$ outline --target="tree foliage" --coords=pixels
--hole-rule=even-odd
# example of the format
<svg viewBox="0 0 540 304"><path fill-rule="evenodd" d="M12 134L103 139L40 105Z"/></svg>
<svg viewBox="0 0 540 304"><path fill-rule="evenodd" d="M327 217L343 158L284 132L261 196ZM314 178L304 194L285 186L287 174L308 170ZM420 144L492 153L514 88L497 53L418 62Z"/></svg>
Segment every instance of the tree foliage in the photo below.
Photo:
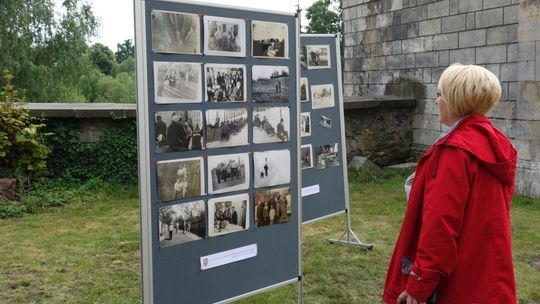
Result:
<svg viewBox="0 0 540 304"><path fill-rule="evenodd" d="M95 66L98 67L101 72L106 75L110 75L113 67L116 62L115 55L110 48L100 43L96 43L89 48L90 59Z"/></svg>
<svg viewBox="0 0 540 304"><path fill-rule="evenodd" d="M116 60L118 63L122 63L125 60L129 58L134 58L135 56L135 50L132 39L127 39L122 43L118 43L117 46L117 51L115 54Z"/></svg>
<svg viewBox="0 0 540 304"><path fill-rule="evenodd" d="M341 7L340 5L341 1L337 0L317 0L307 9L306 13L306 17L309 22L307 29L307 33L342 33L341 20Z"/></svg>
<svg viewBox="0 0 540 304"><path fill-rule="evenodd" d="M29 114L27 110L23 107L24 99L19 97L17 92L11 84L12 77L6 70L2 77L6 83L0 91L0 160L0 176L16 177L20 178L25 177L32 179L39 177L45 171L47 158L51 151L45 141L45 134L40 130L44 125L41 121L33 119Z"/></svg>

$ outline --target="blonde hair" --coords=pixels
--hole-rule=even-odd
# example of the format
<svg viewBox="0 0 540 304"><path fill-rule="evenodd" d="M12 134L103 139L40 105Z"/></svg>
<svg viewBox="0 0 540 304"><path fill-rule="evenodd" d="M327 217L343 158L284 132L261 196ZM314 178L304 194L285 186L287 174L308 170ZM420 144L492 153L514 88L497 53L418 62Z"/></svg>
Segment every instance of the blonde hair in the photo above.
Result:
<svg viewBox="0 0 540 304"><path fill-rule="evenodd" d="M464 65L457 63L446 68L441 75L438 86L441 94L451 112L459 117L471 114L477 114L484 115L490 110L497 105L501 95L501 87L498 78L490 71L480 66L474 65Z"/></svg>

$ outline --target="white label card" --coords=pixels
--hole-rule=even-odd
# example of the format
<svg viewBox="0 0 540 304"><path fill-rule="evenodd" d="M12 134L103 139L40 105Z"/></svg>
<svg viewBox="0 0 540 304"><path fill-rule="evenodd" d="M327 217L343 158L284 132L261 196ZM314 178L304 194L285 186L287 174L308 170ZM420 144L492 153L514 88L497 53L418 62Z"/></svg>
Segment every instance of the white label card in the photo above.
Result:
<svg viewBox="0 0 540 304"><path fill-rule="evenodd" d="M302 192L301 196L303 197L319 193L320 192L320 188L319 184L315 185L302 188Z"/></svg>
<svg viewBox="0 0 540 304"><path fill-rule="evenodd" d="M257 256L257 244L250 245L213 254L206 256L200 257L200 269L205 270L216 267L239 261L243 260Z"/></svg>

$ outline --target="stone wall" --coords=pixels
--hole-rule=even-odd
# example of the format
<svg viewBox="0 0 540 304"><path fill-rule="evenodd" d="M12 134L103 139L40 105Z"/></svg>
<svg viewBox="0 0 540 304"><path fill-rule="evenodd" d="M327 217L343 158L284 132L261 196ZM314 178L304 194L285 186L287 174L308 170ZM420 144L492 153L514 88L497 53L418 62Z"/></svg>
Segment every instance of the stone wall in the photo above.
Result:
<svg viewBox="0 0 540 304"><path fill-rule="evenodd" d="M345 115L346 137L347 157L349 161L355 156L363 156L368 158L379 166L386 166L409 161L412 138L412 121L416 101L412 99L386 98L382 99L364 98L347 98L344 103Z"/></svg>
<svg viewBox="0 0 540 304"><path fill-rule="evenodd" d="M413 98L418 100L412 123L413 129L413 143L411 150L418 154L422 152L436 140L443 128L438 121L437 110L434 101L438 79L443 70L451 63L458 62L482 65L499 77L503 91L500 104L489 115L493 123L509 136L519 152L517 192L540 198L540 1L528 0L362 0L343 0L344 42L344 72L343 79L345 96L355 96L372 97L388 95Z"/></svg>

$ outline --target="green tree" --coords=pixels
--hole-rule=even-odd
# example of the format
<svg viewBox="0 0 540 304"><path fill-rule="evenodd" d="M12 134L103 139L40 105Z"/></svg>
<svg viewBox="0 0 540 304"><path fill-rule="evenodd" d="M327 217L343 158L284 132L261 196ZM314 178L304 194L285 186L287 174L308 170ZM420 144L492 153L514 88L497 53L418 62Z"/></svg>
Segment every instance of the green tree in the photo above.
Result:
<svg viewBox="0 0 540 304"><path fill-rule="evenodd" d="M90 59L95 66L98 67L101 72L106 75L110 75L112 70L113 66L116 62L114 53L106 46L100 43L96 43L89 48Z"/></svg>
<svg viewBox="0 0 540 304"><path fill-rule="evenodd" d="M115 52L116 61L119 63L123 63L122 62L130 57L133 58L135 57L135 50L134 46L133 41L132 39L127 39L122 43L118 43L117 46L117 52Z"/></svg>
<svg viewBox="0 0 540 304"><path fill-rule="evenodd" d="M307 33L342 33L341 20L341 1L337 0L316 0L306 11L306 17L309 22L307 29Z"/></svg>
<svg viewBox="0 0 540 304"><path fill-rule="evenodd" d="M59 8L55 8L53 0L2 0L0 4L0 66L13 74L13 86L25 90L25 95L29 100L38 102L79 101L87 100L79 86L82 76L94 69L87 55L88 47L86 43L96 32L99 23L93 13L90 5L84 0L64 0Z"/></svg>

